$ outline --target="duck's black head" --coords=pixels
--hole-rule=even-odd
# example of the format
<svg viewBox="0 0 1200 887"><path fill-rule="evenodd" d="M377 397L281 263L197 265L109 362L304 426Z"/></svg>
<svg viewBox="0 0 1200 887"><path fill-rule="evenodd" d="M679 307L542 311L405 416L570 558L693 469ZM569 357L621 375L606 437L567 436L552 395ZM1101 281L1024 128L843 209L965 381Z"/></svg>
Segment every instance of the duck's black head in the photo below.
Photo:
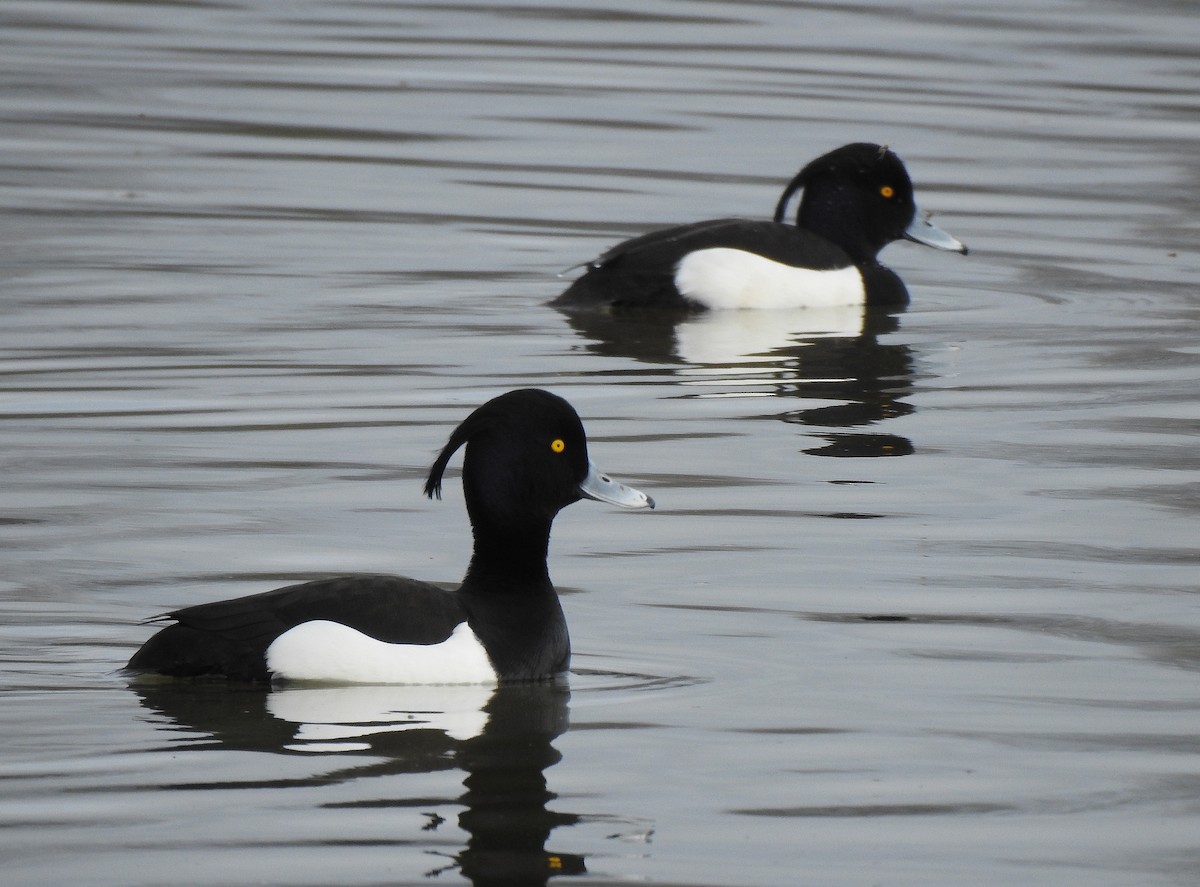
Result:
<svg viewBox="0 0 1200 887"><path fill-rule="evenodd" d="M565 399L541 389L520 389L502 394L476 409L457 427L431 468L425 486L426 496L440 496L442 477L450 457L464 444L463 482L466 504L478 538L481 527L493 535L512 536L547 533L555 515L564 507L587 496L625 507L654 507L649 497L609 480L590 464L584 427L574 408Z"/></svg>
<svg viewBox="0 0 1200 887"><path fill-rule="evenodd" d="M898 239L908 238L939 248L965 252L963 245L933 227L941 239L921 230L933 228L918 218L912 183L902 161L885 146L868 143L855 143L844 146L819 157L804 167L785 189L776 208L775 221L783 223L790 198L803 188L796 224L843 248L856 263L870 263L884 246Z"/></svg>

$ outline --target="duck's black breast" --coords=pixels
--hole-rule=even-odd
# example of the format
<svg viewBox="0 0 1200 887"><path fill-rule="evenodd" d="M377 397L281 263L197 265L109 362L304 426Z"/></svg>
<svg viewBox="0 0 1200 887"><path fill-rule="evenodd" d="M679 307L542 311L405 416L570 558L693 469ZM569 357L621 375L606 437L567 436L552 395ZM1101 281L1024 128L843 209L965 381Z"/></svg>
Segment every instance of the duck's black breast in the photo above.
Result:
<svg viewBox="0 0 1200 887"><path fill-rule="evenodd" d="M680 291L676 275L682 263L690 255L707 250L728 249L754 255L783 266L823 271L847 268L854 264L840 247L809 231L790 224L731 218L707 221L654 231L618 244L588 265L586 271L552 302L553 306L566 309L588 309L606 306L701 310L709 306L691 299Z"/></svg>
<svg viewBox="0 0 1200 887"><path fill-rule="evenodd" d="M569 668L571 648L567 624L556 592L548 581L540 590L527 589L507 592L493 589L483 594L464 594L461 598L472 631L483 646L500 680L505 681L541 680L564 672Z"/></svg>
<svg viewBox="0 0 1200 887"><path fill-rule="evenodd" d="M337 622L370 638L390 644L432 645L444 642L458 625L467 621L467 613L456 594L432 584L396 576L357 576L313 581L244 597L197 605L164 615L175 622L152 637L128 662L129 669L182 677L217 675L239 680L268 680L267 650L278 637L299 625L317 621Z"/></svg>

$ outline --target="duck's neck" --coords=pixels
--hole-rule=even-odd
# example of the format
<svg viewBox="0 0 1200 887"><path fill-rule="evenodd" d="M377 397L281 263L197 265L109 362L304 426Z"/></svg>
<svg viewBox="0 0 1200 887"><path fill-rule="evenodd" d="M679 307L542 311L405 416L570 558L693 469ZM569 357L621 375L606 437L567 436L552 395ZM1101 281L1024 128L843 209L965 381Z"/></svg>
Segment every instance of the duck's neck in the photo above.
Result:
<svg viewBox="0 0 1200 887"><path fill-rule="evenodd" d="M514 592L535 593L553 591L548 572L547 562L550 528L550 523L533 522L518 525L478 524L474 527L474 549L463 585L463 591L489 593Z"/></svg>
<svg viewBox="0 0 1200 887"><path fill-rule="evenodd" d="M542 528L525 524L523 530L499 531L493 525L487 533L476 527L475 547L467 574L459 591L472 628L483 644L501 681L544 680L566 671L570 660L570 640L560 603L549 577L546 560L549 532L549 523Z"/></svg>

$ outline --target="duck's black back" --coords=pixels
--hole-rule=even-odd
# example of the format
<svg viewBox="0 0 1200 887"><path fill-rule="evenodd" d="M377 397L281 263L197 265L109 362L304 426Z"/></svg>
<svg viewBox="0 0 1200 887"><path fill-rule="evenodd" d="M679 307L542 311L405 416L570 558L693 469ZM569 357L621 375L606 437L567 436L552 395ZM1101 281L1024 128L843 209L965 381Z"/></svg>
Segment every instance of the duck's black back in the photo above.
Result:
<svg viewBox="0 0 1200 887"><path fill-rule="evenodd" d="M344 577L314 581L249 596L188 607L160 617L176 621L152 637L129 661L127 668L180 677L222 676L237 680L269 680L265 651L280 634L302 623L319 620L335 621L387 643L434 644L443 641L468 617L456 594L431 584L407 578L381 575Z"/></svg>
<svg viewBox="0 0 1200 887"><path fill-rule="evenodd" d="M711 248L743 250L783 264L822 270L842 268L852 263L846 253L834 244L802 228L763 221L730 218L660 229L618 244L595 260L551 305L561 308L591 309L601 306L686 310L702 307L689 304L676 288L675 275L679 262L690 253Z"/></svg>

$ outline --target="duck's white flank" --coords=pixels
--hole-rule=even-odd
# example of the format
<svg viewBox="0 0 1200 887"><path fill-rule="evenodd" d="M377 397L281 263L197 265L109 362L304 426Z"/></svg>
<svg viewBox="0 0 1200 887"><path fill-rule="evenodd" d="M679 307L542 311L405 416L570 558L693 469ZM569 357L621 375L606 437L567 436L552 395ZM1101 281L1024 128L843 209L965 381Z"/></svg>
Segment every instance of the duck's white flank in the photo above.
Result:
<svg viewBox="0 0 1200 887"><path fill-rule="evenodd" d="M855 266L825 271L793 267L744 250L721 247L699 250L688 254L678 264L675 274L676 287L682 295L714 310L819 308L863 304L865 300L865 286L860 272Z"/></svg>
<svg viewBox="0 0 1200 887"><path fill-rule="evenodd" d="M459 624L444 642L429 645L385 643L339 623L317 620L300 624L280 635L268 648L266 654L267 666L274 677L291 680L357 684L497 684L498 677L483 647L466 622Z"/></svg>

